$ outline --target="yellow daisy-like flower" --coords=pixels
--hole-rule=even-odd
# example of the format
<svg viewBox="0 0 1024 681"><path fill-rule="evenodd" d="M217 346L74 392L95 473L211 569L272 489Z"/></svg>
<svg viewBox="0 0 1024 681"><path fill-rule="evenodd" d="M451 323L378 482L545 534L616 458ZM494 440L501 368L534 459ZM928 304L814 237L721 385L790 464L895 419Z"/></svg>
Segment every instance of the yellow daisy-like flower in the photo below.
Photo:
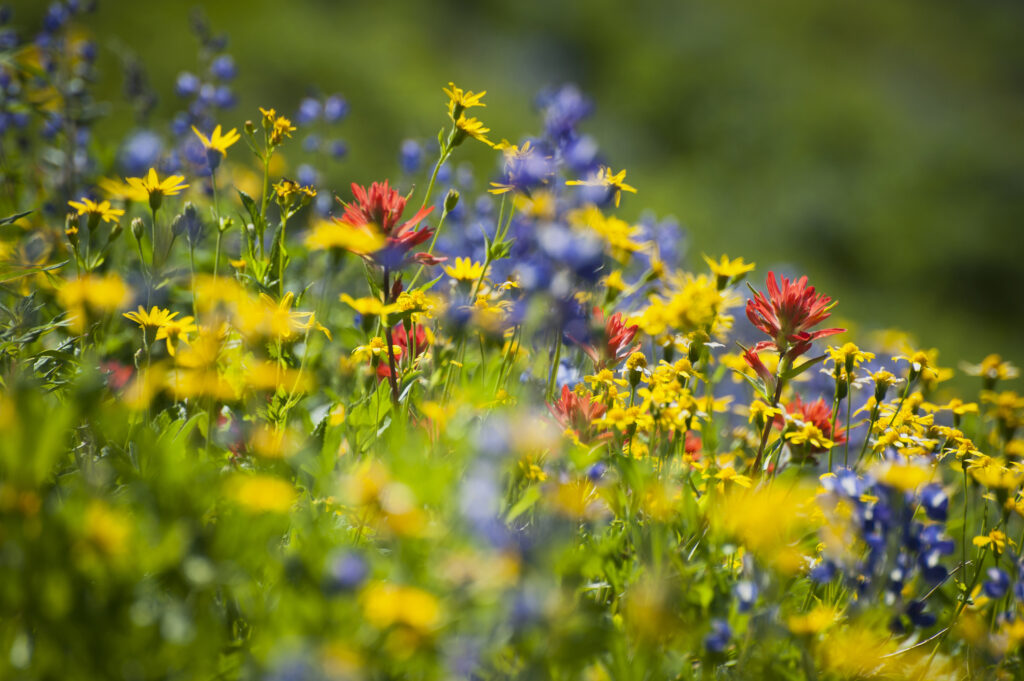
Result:
<svg viewBox="0 0 1024 681"><path fill-rule="evenodd" d="M176 195L190 186L184 183L184 177L177 175L168 176L161 181L155 169L151 168L146 177L142 178L137 177L127 178L128 185L140 193L145 192L148 196L150 205L153 210L157 210L161 205L163 197Z"/></svg>
<svg viewBox="0 0 1024 681"><path fill-rule="evenodd" d="M1008 542L1011 546L1015 546L1015 542L1007 537L1006 534L998 530L993 530L984 535L975 536L972 540L972 544L981 548L988 547L997 553L1001 553L1005 548Z"/></svg>
<svg viewBox="0 0 1024 681"><path fill-rule="evenodd" d="M69 201L68 205L76 210L78 215L87 215L92 219L115 223L125 214L124 210L112 208L109 201L96 202L88 198L83 197L80 201Z"/></svg>
<svg viewBox="0 0 1024 681"><path fill-rule="evenodd" d="M346 303L360 314L366 316L381 316L385 321L389 314L399 311L399 307L395 304L391 304L385 305L380 299L373 297L363 297L356 300L347 294L341 294L340 300Z"/></svg>
<svg viewBox="0 0 1024 681"><path fill-rule="evenodd" d="M188 345L188 334L198 330L194 317L188 316L178 319L173 319L174 315L171 315L157 330L155 340L166 340L167 351L170 356L174 357L176 353L176 345L179 341Z"/></svg>
<svg viewBox="0 0 1024 681"><path fill-rule="evenodd" d="M473 262L471 258L467 258L457 257L454 266L445 266L444 271L451 277L459 281L467 281L472 282L477 280L484 274L484 267L482 263Z"/></svg>
<svg viewBox="0 0 1024 681"><path fill-rule="evenodd" d="M637 190L633 187L625 183L626 169L614 174L609 167L602 166L596 176L592 178L581 180L570 180L565 183L571 186L588 186L612 188L614 192L615 207L620 206L621 194L624 190L635 194Z"/></svg>
<svg viewBox="0 0 1024 681"><path fill-rule="evenodd" d="M449 115L453 121L457 121L461 116L462 112L466 109L478 106L483 107L487 106L481 101L486 92L485 90L477 93L457 87L453 82L449 82L449 88L443 88L443 92L449 97L448 108Z"/></svg>
<svg viewBox="0 0 1024 681"><path fill-rule="evenodd" d="M837 366L845 366L849 368L854 368L859 366L862 362L874 360L874 353L860 350L854 343L849 342L840 347L831 347L827 348L827 352L831 360Z"/></svg>
<svg viewBox="0 0 1024 681"><path fill-rule="evenodd" d="M134 187L119 179L103 178L98 181L99 187L107 197L120 200L137 201L146 201L149 195L147 191Z"/></svg>
<svg viewBox="0 0 1024 681"><path fill-rule="evenodd" d="M467 136L471 137L484 143L491 147L496 145L485 136L491 131L478 119L471 117L460 116L456 121L457 133L453 144L457 145Z"/></svg>
<svg viewBox="0 0 1024 681"><path fill-rule="evenodd" d="M123 316L134 322L144 329L158 329L170 322L179 313L153 306L148 312L141 304L136 311L131 311L123 314Z"/></svg>
<svg viewBox="0 0 1024 681"><path fill-rule="evenodd" d="M792 431L786 433L785 438L793 444L807 444L817 449L830 449L834 445L833 441L824 436L823 432L816 426L810 423L805 423L799 429Z"/></svg>
<svg viewBox="0 0 1024 681"><path fill-rule="evenodd" d="M222 125L217 125L211 134L208 138L193 125L192 130L206 149L218 152L223 156L226 156L226 150L240 139L240 135L235 128L222 135Z"/></svg>
<svg viewBox="0 0 1024 681"><path fill-rule="evenodd" d="M754 263L745 263L742 257L731 260L725 255L721 256L720 262L717 262L705 254L701 254L703 258L708 265L711 271L717 278L720 286L723 287L731 280L737 280L747 273L752 271L756 268Z"/></svg>

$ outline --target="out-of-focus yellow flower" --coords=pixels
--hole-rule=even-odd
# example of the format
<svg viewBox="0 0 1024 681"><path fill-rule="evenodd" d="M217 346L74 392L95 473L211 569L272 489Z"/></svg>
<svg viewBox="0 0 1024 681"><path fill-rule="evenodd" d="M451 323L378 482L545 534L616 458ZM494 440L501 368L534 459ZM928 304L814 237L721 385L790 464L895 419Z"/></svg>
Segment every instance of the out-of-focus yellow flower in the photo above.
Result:
<svg viewBox="0 0 1024 681"><path fill-rule="evenodd" d="M89 311L105 313L119 309L130 297L130 289L118 275L112 273L104 275L86 274L63 283L57 290L57 301L68 311L72 330L77 333L83 333L87 321L87 315Z"/></svg>
<svg viewBox="0 0 1024 681"><path fill-rule="evenodd" d="M379 231L366 226L354 226L333 220L317 220L305 238L306 247L312 250L323 250L338 249L345 250L362 255L373 253L383 248L386 244L386 239Z"/></svg>
<svg viewBox="0 0 1024 681"><path fill-rule="evenodd" d="M227 496L244 509L252 513L287 513L298 498L298 492L291 483L274 476L265 474L249 474L237 473L228 478L224 486Z"/></svg>
<svg viewBox="0 0 1024 681"><path fill-rule="evenodd" d="M839 619L839 614L834 608L821 604L805 614L792 615L787 620L787 625L791 632L798 635L806 635L819 633L835 623Z"/></svg>
<svg viewBox="0 0 1024 681"><path fill-rule="evenodd" d="M84 532L87 543L103 555L110 558L117 558L127 555L133 528L130 518L122 512L111 508L102 501L94 501L87 507L84 518Z"/></svg>
<svg viewBox="0 0 1024 681"><path fill-rule="evenodd" d="M638 240L643 233L642 228L612 216L605 216L601 210L591 203L583 207L570 212L568 218L570 224L579 229L589 229L598 235L608 246L608 253L619 262L627 263L633 253L645 250L650 247L650 243Z"/></svg>
<svg viewBox="0 0 1024 681"><path fill-rule="evenodd" d="M375 582L365 587L361 598L364 615L370 624L382 630L397 624L407 626L420 634L429 634L439 626L442 616L441 604L433 595L419 588L383 582Z"/></svg>
<svg viewBox="0 0 1024 681"><path fill-rule="evenodd" d="M906 463L885 462L875 466L872 471L875 478L881 483L905 492L910 492L933 477L933 472L923 466Z"/></svg>
<svg viewBox="0 0 1024 681"><path fill-rule="evenodd" d="M379 298L373 297L363 297L356 299L347 294L341 294L340 300L346 303L362 316L379 316L386 322L388 315L392 314L399 311L399 306L393 303L385 305Z"/></svg>

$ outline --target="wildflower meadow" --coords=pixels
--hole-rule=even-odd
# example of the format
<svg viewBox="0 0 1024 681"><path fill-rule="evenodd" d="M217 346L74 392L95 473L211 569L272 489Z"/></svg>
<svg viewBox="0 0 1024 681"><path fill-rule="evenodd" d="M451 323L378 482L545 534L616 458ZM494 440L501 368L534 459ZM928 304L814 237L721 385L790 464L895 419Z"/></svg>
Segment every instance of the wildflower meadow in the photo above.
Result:
<svg viewBox="0 0 1024 681"><path fill-rule="evenodd" d="M1016 366L982 347L969 357L946 357L900 332L847 332L842 304L798 271L761 266L757 252L706 253L671 218L622 216L645 198L624 157L608 157L585 126L598 101L571 84L545 89L518 130L490 129L489 83L436 82L430 139L393 139L391 173L366 183L327 183L324 169L345 159L351 102L339 91L244 110L237 106L236 63L221 35L200 21L195 28L201 69L180 71L169 124L151 131L104 129L106 106L95 95L97 45L82 26L92 3L64 0L50 4L40 25L0 27L0 679L522 680L801 679L1024 679L1024 405Z"/></svg>

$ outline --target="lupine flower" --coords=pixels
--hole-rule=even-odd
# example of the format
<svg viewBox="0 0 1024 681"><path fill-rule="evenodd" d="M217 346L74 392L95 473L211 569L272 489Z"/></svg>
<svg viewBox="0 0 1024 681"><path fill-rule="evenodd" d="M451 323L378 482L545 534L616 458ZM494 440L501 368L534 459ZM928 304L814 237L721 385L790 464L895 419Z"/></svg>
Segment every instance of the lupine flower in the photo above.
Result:
<svg viewBox="0 0 1024 681"><path fill-rule="evenodd" d="M786 277L781 277L781 287L773 271L769 272L766 281L768 297L758 291L754 291L753 298L747 301L746 312L748 318L753 325L771 337L773 341L762 341L754 346L755 351L774 349L793 360L806 352L814 340L841 333L846 329L832 328L813 331L812 328L827 319L834 304L829 297L816 293L813 286L808 287L806 276L792 282Z"/></svg>

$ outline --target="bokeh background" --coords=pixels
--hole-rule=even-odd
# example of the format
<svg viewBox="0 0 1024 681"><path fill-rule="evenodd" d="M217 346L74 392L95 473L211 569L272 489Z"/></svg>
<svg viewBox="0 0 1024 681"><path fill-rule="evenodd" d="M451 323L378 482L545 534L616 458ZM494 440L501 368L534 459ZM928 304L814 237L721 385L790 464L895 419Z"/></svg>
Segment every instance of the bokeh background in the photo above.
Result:
<svg viewBox="0 0 1024 681"><path fill-rule="evenodd" d="M352 107L342 130L349 152L327 172L331 189L396 175L399 144L405 138L431 139L444 122L442 86L449 81L488 93L485 120L496 138L518 139L541 128L531 104L541 87L574 81L594 100L597 110L586 125L615 169L624 167L640 194L623 202L622 216L637 217L643 209L677 217L690 234L689 264L696 265L700 253L742 255L759 263L759 277L772 265L802 271L841 302L840 313L864 329L898 326L942 350L943 365L995 351L1024 363L1024 266L1024 51L1020 47L1024 5L1018 2L809 2L805 0L686 2L588 0L376 2L248 0L200 4L214 32L225 32L238 68L236 107L223 116L226 126L239 126L262 105L292 112L305 95L341 92ZM111 117L99 130L115 134L143 123L156 129L179 108L173 89L179 72L200 68L189 16L197 4L179 0L103 0L85 22L97 40L104 77L98 91L111 103ZM137 60L158 101L144 122L124 95L124 64ZM19 23L33 22L47 10L43 0L17 0L13 4ZM474 145L481 175L498 166L480 145Z"/></svg>

